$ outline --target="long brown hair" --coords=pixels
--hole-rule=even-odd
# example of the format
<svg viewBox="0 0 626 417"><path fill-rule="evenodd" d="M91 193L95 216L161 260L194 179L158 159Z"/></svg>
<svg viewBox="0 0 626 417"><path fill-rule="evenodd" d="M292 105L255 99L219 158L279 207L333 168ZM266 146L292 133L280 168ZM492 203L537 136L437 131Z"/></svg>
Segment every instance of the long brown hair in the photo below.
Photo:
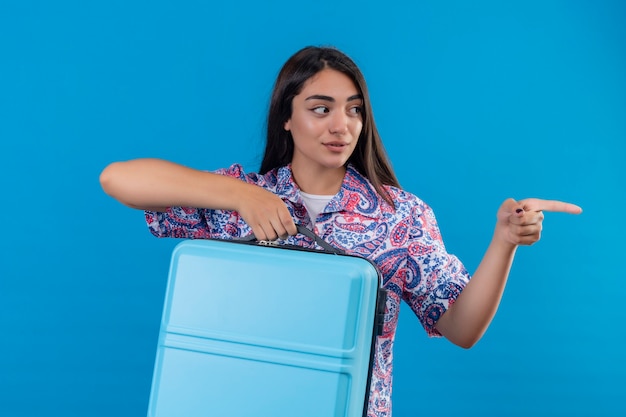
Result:
<svg viewBox="0 0 626 417"><path fill-rule="evenodd" d="M319 72L326 68L334 69L348 76L354 83L363 99L363 108L362 113L363 127L355 149L348 160L361 174L367 178L381 197L394 208L395 204L385 189L385 185L400 187L385 150L374 121L368 90L364 77L355 63L345 54L335 48L310 46L302 49L290 57L283 66L276 80L271 98L268 118L266 146L259 173L264 174L273 169L289 164L293 158L294 144L290 132L284 129L285 123L291 118L293 98L300 93L306 81Z"/></svg>

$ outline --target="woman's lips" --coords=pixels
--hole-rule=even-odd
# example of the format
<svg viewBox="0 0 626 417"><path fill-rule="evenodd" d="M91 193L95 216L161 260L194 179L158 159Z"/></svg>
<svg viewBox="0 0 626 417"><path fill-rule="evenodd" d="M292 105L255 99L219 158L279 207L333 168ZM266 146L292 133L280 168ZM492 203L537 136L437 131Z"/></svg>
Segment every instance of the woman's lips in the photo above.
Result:
<svg viewBox="0 0 626 417"><path fill-rule="evenodd" d="M343 142L329 142L324 144L329 150L334 151L342 151L347 145L347 143Z"/></svg>

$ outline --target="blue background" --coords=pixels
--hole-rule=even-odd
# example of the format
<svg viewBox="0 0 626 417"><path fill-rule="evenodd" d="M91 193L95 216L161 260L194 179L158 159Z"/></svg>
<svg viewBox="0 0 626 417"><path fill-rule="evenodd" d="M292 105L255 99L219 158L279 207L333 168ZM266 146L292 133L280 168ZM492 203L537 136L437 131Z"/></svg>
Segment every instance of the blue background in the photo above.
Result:
<svg viewBox="0 0 626 417"><path fill-rule="evenodd" d="M448 250L456 254L474 271L491 236L497 208L505 198L542 197L576 202L586 210L580 217L547 212L542 240L533 247L519 249L501 307L486 336L472 350L462 350L441 339L428 339L407 307L401 314L395 358L394 416L626 416L626 316L622 301L626 287L623 277L626 133L626 5L620 1L532 1L278 2L126 1L3 1L0 5L0 181L3 212L0 283L0 414L4 416L145 416L170 254L177 241L154 239L145 228L142 215L108 198L99 188L98 175L108 162L138 157L161 157L201 169L213 169L241 161L247 169L257 169L263 148L263 130L268 98L276 72L291 54L305 45L332 44L344 50L360 65L368 81L379 127L402 185L428 202L436 211Z"/></svg>

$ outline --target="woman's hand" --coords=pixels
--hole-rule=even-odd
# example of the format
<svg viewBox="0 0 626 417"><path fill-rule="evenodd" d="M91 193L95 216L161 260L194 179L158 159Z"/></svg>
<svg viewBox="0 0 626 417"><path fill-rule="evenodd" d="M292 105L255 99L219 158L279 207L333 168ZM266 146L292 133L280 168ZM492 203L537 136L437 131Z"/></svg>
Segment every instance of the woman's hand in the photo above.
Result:
<svg viewBox="0 0 626 417"><path fill-rule="evenodd" d="M278 238L284 239L289 235L293 235L297 234L297 228L286 205L282 199L273 193L255 185L242 183L238 194L235 198L235 210L240 214L243 219L251 228L257 240L275 240Z"/></svg>
<svg viewBox="0 0 626 417"><path fill-rule="evenodd" d="M569 203L553 200L545 200L533 198L516 201L512 199L508 199L502 204L497 213L497 220L495 236L494 237L504 243L516 246L519 245L532 245L540 239L544 216L543 211L557 212L561 212L573 214L579 214L583 211L579 206Z"/></svg>
<svg viewBox="0 0 626 417"><path fill-rule="evenodd" d="M557 201L536 199L517 200L509 199L503 202L497 213L497 223L493 238L481 262L470 281L454 303L440 318L435 326L444 336L454 343L465 348L473 346L483 335L497 311L518 245L531 245L540 239L544 211L560 212L578 214L582 212L581 208L573 204Z"/></svg>

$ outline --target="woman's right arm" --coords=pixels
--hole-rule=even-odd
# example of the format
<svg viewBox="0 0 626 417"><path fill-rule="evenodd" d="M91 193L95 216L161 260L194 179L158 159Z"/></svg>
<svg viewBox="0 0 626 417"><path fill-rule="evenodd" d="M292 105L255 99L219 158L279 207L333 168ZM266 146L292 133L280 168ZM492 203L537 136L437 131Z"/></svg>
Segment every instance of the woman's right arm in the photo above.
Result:
<svg viewBox="0 0 626 417"><path fill-rule="evenodd" d="M262 188L234 178L198 170L160 159L137 159L128 161L111 163L100 174L100 183L105 192L123 204L136 209L155 211L164 211L169 207L177 206L238 211L244 220L252 229L257 239L273 239L297 233L295 225L285 204L278 196Z"/></svg>

